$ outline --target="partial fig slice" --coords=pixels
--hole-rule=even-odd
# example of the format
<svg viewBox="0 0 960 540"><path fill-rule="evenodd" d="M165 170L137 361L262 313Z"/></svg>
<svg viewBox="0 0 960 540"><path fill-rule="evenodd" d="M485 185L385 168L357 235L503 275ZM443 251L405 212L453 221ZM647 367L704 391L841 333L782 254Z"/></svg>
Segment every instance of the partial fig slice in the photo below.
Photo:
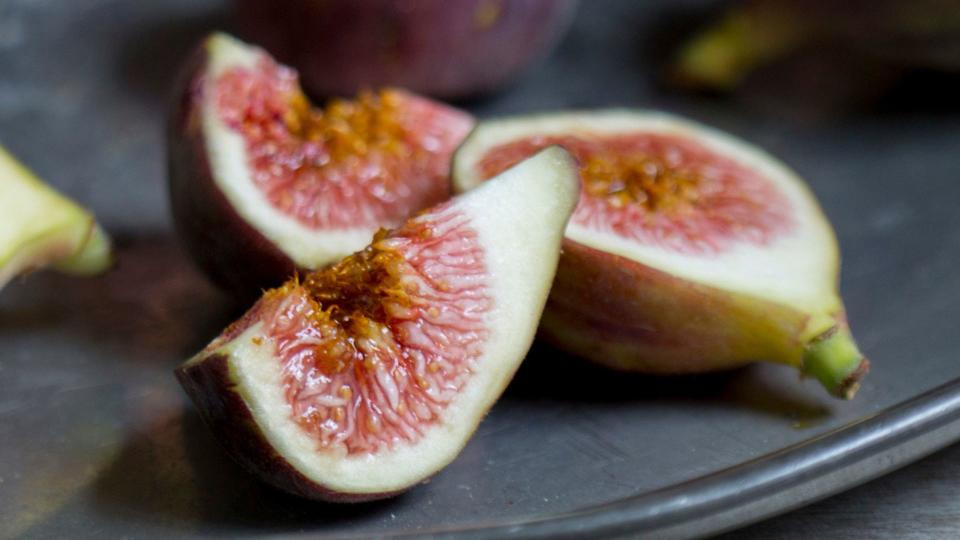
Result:
<svg viewBox="0 0 960 540"><path fill-rule="evenodd" d="M105 270L112 261L109 239L96 222L92 214L51 188L0 147L0 289L15 276L30 270L50 266L63 272L84 275L95 274Z"/></svg>
<svg viewBox="0 0 960 540"><path fill-rule="evenodd" d="M378 232L371 245L333 265L266 292L248 313L176 371L178 379L228 451L247 469L277 487L308 498L355 501L389 497L427 478L454 459L512 376L530 346L554 276L564 229L578 198L576 167L567 153L555 148L544 150L477 189L422 212L394 230Z"/></svg>
<svg viewBox="0 0 960 540"><path fill-rule="evenodd" d="M454 157L454 190L467 191L544 146L560 144L579 160L582 184L581 199L568 227L557 278L541 325L544 335L559 346L593 361L620 369L660 373L685 373L723 369L762 359L792 365L821 382L834 395L851 398L868 366L852 339L837 290L839 255L834 233L811 192L793 172L763 151L721 132L665 114L622 110L612 110L515 118L480 123Z"/></svg>
<svg viewBox="0 0 960 540"><path fill-rule="evenodd" d="M397 89L363 93L354 101L334 100L321 110L311 106L299 87L296 71L276 63L267 53L222 34L213 34L204 43L190 70L179 108L170 124L169 143L170 194L175 221L190 253L215 281L233 290L246 291L279 284L297 269L314 269L336 261L366 245L377 228L395 226L415 212L449 198L449 164L452 153L474 123L464 112Z"/></svg>

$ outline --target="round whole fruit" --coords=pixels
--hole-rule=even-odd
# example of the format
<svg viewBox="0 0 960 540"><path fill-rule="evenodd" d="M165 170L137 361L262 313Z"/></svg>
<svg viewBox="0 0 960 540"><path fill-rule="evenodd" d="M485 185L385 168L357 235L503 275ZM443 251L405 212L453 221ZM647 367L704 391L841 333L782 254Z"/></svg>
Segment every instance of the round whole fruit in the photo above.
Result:
<svg viewBox="0 0 960 540"><path fill-rule="evenodd" d="M221 34L209 36L190 65L179 105L170 124L168 143L171 206L177 228L191 255L216 282L238 292L248 292L279 284L297 269L314 269L333 262L365 246L379 226L396 226L412 213L450 198L449 163L453 151L474 123L470 115L398 89L362 93L355 101L335 100L322 109L312 107L299 88L296 72L279 64L261 50Z"/></svg>
<svg viewBox="0 0 960 540"><path fill-rule="evenodd" d="M558 40L571 21L577 3L573 0L419 0L412 2L387 0L235 0L238 19L246 35L301 72L306 89L320 95L350 95L363 88L393 85L441 98L471 97L492 91L514 78L528 65L546 54Z"/></svg>
<svg viewBox="0 0 960 540"><path fill-rule="evenodd" d="M834 233L810 191L794 173L762 151L721 132L664 114L622 110L612 110L512 118L480 123L454 156L454 190L467 191L546 145L562 145L579 160L582 185L581 199L566 231L563 256L541 326L544 336L567 351L618 369L660 373L687 373L729 368L762 359L792 365L821 382L833 395L851 398L868 366L852 339L837 290L839 255Z"/></svg>
<svg viewBox="0 0 960 540"><path fill-rule="evenodd" d="M60 271L84 275L95 274L106 270L112 262L110 241L91 213L52 189L0 147L0 289L12 278L30 270L50 266Z"/></svg>
<svg viewBox="0 0 960 540"><path fill-rule="evenodd" d="M176 371L178 379L229 452L247 469L279 488L309 498L351 501L375 499L395 494L429 477L456 457L490 406L500 396L530 346L554 275L565 225L578 200L577 173L571 157L559 148L546 149L477 189L422 212L395 229L379 231L369 246L328 268L309 273L268 292L245 315Z"/></svg>

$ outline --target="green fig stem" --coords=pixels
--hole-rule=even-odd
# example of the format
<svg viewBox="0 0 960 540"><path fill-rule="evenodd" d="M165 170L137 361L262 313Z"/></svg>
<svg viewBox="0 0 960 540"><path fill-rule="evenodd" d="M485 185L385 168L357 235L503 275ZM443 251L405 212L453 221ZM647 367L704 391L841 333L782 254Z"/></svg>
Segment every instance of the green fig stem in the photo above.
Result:
<svg viewBox="0 0 960 540"><path fill-rule="evenodd" d="M798 46L806 37L807 31L799 22L802 18L783 13L779 10L753 8L749 5L733 9L718 22L694 38L681 49L674 67L674 75L678 82L685 85L720 91L728 91L738 86L749 73L758 67L781 57Z"/></svg>
<svg viewBox="0 0 960 540"><path fill-rule="evenodd" d="M87 238L76 252L69 257L54 264L54 268L62 272L80 275L93 275L103 272L113 264L113 257L110 239L98 224L93 223Z"/></svg>
<svg viewBox="0 0 960 540"><path fill-rule="evenodd" d="M803 374L815 378L833 395L842 399L851 399L859 388L859 382L869 369L869 362L860 352L847 327L843 325L834 327L812 340L804 352L802 370Z"/></svg>

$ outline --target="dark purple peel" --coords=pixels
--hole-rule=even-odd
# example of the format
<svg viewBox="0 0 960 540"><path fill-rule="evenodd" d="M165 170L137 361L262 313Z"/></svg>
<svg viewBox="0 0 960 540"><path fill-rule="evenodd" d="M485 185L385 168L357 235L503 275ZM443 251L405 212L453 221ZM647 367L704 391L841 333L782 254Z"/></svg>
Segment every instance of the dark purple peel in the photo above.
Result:
<svg viewBox="0 0 960 540"><path fill-rule="evenodd" d="M208 62L208 53L202 44L188 63L178 87L180 97L168 125L168 170L171 207L177 232L190 256L215 283L245 299L255 299L262 289L279 284L296 271L296 264L268 239L239 215L216 184L207 157L207 150L202 131L201 113L203 104L204 76Z"/></svg>
<svg viewBox="0 0 960 540"><path fill-rule="evenodd" d="M205 423L235 461L248 471L270 485L295 495L316 500L335 502L360 502L388 498L396 495L405 490L377 493L343 493L332 490L309 479L292 466L284 456L278 453L265 437L243 397L237 392L235 382L231 379L228 356L214 353L200 361L177 368L174 374L195 405Z"/></svg>

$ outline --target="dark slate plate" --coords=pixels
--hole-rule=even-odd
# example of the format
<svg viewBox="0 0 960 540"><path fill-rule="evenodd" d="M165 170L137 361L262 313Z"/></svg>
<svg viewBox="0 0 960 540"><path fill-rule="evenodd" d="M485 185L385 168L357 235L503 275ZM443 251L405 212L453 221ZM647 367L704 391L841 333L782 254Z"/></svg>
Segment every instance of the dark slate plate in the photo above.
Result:
<svg viewBox="0 0 960 540"><path fill-rule="evenodd" d="M844 252L843 286L852 325L875 368L854 402L837 402L787 369L764 365L712 376L666 380L607 374L538 345L509 389L456 462L427 484L391 501L353 506L319 505L284 496L254 481L227 460L177 387L170 371L236 315L238 309L194 272L171 235L164 189L162 124L170 78L187 51L208 29L228 27L220 4L193 0L154 2L5 0L0 7L0 139L53 184L92 206L119 242L118 270L88 281L42 273L13 284L0 295L0 537L151 537L306 533L315 537L440 533L455 536L575 537L655 532L659 536L696 536L742 525L834 493L900 466L960 438L960 366L956 359L960 282L960 214L955 209L959 196L960 110L950 101L960 87L955 80L927 74L881 98L858 87L886 74L835 54L797 59L760 77L732 99L715 99L668 91L654 83L659 60L705 2L588 1L556 54L499 97L469 105L481 116L569 107L624 105L669 109L744 136L783 158L809 180L836 226Z"/></svg>

